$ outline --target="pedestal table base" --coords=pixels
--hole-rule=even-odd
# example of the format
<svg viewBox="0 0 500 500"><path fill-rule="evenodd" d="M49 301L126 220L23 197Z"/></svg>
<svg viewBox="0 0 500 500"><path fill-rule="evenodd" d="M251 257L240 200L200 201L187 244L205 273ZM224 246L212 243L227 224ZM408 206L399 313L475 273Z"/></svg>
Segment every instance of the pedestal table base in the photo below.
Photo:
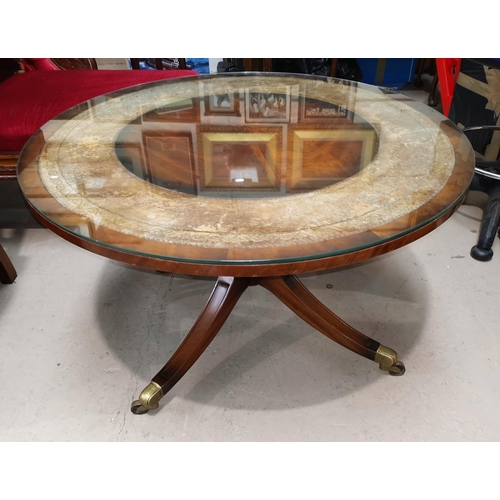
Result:
<svg viewBox="0 0 500 500"><path fill-rule="evenodd" d="M399 361L395 351L366 336L343 321L318 300L300 281L295 275L273 277L249 278L219 277L204 309L182 343L167 363L153 378L150 383L141 393L138 400L132 403L131 411L136 414L143 414L158 407L161 399L185 374L207 348L221 328L242 294L248 286L261 285L272 293L301 318L327 337L350 350L379 364L381 370L395 376L403 375L405 368L403 363Z"/></svg>

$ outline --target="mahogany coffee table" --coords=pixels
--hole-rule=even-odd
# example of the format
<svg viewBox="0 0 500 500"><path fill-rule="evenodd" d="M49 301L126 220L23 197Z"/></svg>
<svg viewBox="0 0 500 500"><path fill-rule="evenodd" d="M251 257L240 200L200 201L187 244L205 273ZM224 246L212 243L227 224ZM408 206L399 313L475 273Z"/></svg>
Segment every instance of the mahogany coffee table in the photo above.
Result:
<svg viewBox="0 0 500 500"><path fill-rule="evenodd" d="M47 123L30 140L19 159L18 176L20 186L34 215L52 231L80 247L112 259L164 272L219 277L208 302L179 348L132 405L132 411L138 415L158 407L159 401L183 376L211 343L247 286L262 285L311 326L339 344L375 362L391 375L402 375L405 369L396 352L349 326L310 293L296 275L347 265L380 255L416 240L442 224L460 206L474 173L474 153L467 139L447 118L425 105L384 89L330 78L273 73L229 73L149 83L99 97L73 108Z"/></svg>

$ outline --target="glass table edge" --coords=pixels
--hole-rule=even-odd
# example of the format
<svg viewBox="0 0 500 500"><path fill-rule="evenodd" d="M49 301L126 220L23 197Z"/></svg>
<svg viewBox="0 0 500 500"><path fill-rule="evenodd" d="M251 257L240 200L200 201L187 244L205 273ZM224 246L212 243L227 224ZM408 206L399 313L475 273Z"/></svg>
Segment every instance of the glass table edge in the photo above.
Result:
<svg viewBox="0 0 500 500"><path fill-rule="evenodd" d="M48 222L73 237L113 251L152 259L196 265L245 266L256 266L310 261L327 258L332 258L379 246L407 235L435 221L451 210L464 199L472 181L472 176L469 183L462 193L449 205L433 216L412 227L380 240L337 251L297 257L255 260L200 260L146 253L112 245L74 232L50 218L35 207L21 188L22 194L30 208L38 214L40 219ZM227 76L241 77L255 75L275 77L299 77L304 79L328 81L338 81L358 85L374 92L378 91L400 97L411 105L418 106L423 104L397 91L381 86L352 81L330 76L274 72L263 73L253 71L247 72L243 71L221 74L199 75L192 75L169 79L137 84L101 95L110 95L132 92L142 86L171 83L181 80L202 80ZM23 154L29 147L34 138L41 129L41 127L30 137L20 152L19 159L23 158ZM443 114L442 119L458 131L461 130ZM19 177L21 161L17 161L17 174ZM69 108L57 116L62 116L73 108ZM438 114L435 109L430 111ZM81 103L94 100L90 99ZM58 117L53 117L50 122Z"/></svg>
<svg viewBox="0 0 500 500"><path fill-rule="evenodd" d="M146 258L195 265L228 266L261 266L277 264L287 264L296 263L335 257L377 247L408 235L430 224L452 210L463 201L470 187L471 180L467 187L459 197L455 199L452 203L430 218L418 224L389 237L383 238L377 241L336 252L331 252L299 257L258 260L199 260L145 253L111 245L71 231L66 227L61 225L47 217L36 208L32 204L24 194L23 195L30 208L36 212L42 220L46 220L64 232L76 238L110 250Z"/></svg>

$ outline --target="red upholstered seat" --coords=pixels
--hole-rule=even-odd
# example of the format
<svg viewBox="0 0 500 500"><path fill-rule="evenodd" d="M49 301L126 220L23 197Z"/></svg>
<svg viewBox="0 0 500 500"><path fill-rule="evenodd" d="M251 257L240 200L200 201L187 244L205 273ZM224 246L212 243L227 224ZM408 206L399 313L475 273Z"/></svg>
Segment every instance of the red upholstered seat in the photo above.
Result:
<svg viewBox="0 0 500 500"><path fill-rule="evenodd" d="M18 154L31 135L45 123L63 111L82 102L105 93L143 83L160 80L187 76L198 75L195 71L185 70L153 71L111 70L91 70L67 71L37 70L15 75L0 84L0 154Z"/></svg>

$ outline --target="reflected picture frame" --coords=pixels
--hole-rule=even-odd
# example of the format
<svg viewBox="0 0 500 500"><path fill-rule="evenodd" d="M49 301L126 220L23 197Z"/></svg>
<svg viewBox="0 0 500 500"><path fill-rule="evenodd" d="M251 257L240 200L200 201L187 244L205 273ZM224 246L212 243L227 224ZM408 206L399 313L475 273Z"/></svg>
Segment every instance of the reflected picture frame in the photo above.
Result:
<svg viewBox="0 0 500 500"><path fill-rule="evenodd" d="M148 181L158 186L190 194L196 194L197 189L192 132L185 131L154 130L156 131L143 131L142 138L144 146Z"/></svg>
<svg viewBox="0 0 500 500"><path fill-rule="evenodd" d="M280 185L282 132L281 127L261 128L255 133L249 133L246 128L206 127L201 127L198 134L198 150L201 151L200 158L200 170L198 174L200 181L200 191L230 191L236 187L240 191L244 191L247 185L243 182L237 186L232 185L233 177L231 170L231 165L227 165L228 173L224 179L217 175L217 166L220 161L219 155L233 152L242 147L259 158L261 167L266 177L266 181L259 180L259 186L257 190L264 191L278 191ZM251 176L246 165L238 164L234 170L241 173L244 178L243 172L249 173L247 181L251 183ZM256 187L252 186L251 191L255 191Z"/></svg>
<svg viewBox="0 0 500 500"><path fill-rule="evenodd" d="M290 122L290 113L291 103L290 86L284 85L282 89L273 87L272 91L267 91L264 89L245 89L245 121L249 123L286 123Z"/></svg>
<svg viewBox="0 0 500 500"><path fill-rule="evenodd" d="M352 123L355 119L355 115L353 111L355 104L355 91L356 87L355 82L345 82L339 83L337 82L333 85L343 85L347 87L351 90L349 99L347 103L339 104L322 101L308 95L308 83L304 84L301 93L299 119L300 122L320 122L330 120L341 120Z"/></svg>
<svg viewBox="0 0 500 500"><path fill-rule="evenodd" d="M203 88L204 116L240 116L239 96L239 92L230 92L229 89L217 86L213 83L204 83Z"/></svg>
<svg viewBox="0 0 500 500"><path fill-rule="evenodd" d="M340 176L334 169L331 176L308 176L304 166L304 156L307 152L306 142L317 144L323 147L329 143L333 145L345 141L359 143L360 151L359 166L354 167L357 171L354 175L362 171L372 160L378 148L378 140L376 132L371 129L366 129L362 127L346 129L336 129L312 127L306 128L298 126L293 128L289 132L288 140L293 153L289 158L287 172L287 191L292 192L301 192L324 187L349 178L349 176ZM313 150L318 148L313 146Z"/></svg>

